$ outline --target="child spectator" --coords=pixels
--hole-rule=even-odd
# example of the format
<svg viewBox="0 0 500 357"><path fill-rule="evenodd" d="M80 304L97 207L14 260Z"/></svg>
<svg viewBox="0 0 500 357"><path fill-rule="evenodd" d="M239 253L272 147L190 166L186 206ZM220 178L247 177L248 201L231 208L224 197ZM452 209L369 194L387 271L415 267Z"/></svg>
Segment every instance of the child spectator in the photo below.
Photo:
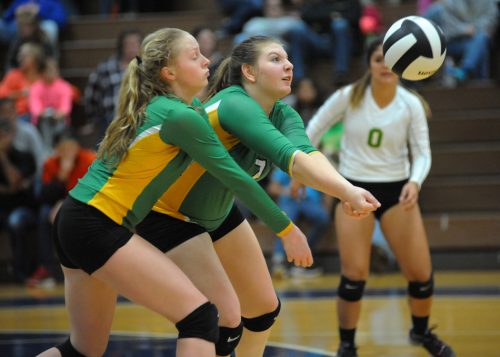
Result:
<svg viewBox="0 0 500 357"><path fill-rule="evenodd" d="M0 83L0 97L6 97L15 99L16 111L21 120L30 121L29 107L28 100L29 91L33 83L40 78L45 62L44 52L40 45L29 42L21 46L18 54L19 68L14 68L8 71L3 79Z"/></svg>
<svg viewBox="0 0 500 357"><path fill-rule="evenodd" d="M31 115L31 120L34 125L38 126L47 152L52 151L54 136L62 132L70 126L70 115L72 108L73 89L69 83L60 77L58 65L55 59L51 58L46 60L43 76L32 85L29 96L29 107Z"/></svg>
<svg viewBox="0 0 500 357"><path fill-rule="evenodd" d="M54 254L51 236L51 230L55 216L63 200L66 196L69 190L73 188L77 182L79 178L85 174L89 166L95 158L95 152L82 148L77 140L69 131L65 131L56 135L54 142L54 154L48 158L44 164L42 178L42 184L40 196L40 202L38 242L37 268L31 277L28 281L28 285L33 286L49 286L53 285L56 272L56 265L54 259Z"/></svg>

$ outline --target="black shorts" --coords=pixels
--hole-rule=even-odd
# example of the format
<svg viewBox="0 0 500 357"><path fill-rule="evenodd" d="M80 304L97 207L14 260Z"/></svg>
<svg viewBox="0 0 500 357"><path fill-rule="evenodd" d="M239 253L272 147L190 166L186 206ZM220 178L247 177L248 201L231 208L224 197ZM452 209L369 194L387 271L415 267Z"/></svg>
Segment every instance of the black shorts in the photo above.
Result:
<svg viewBox="0 0 500 357"><path fill-rule="evenodd" d="M61 207L56 217L53 232L53 239L56 251L59 257L60 262L64 267L76 269L82 269L90 275L105 264L107 261L116 251L127 243L133 235L133 232L115 222L99 210L91 206L76 200L68 196Z"/></svg>
<svg viewBox="0 0 500 357"><path fill-rule="evenodd" d="M384 213L393 206L399 203L399 198L403 187L409 180L405 180L393 182L363 182L347 179L354 185L363 188L369 191L382 205L374 212L375 217L379 220Z"/></svg>
<svg viewBox="0 0 500 357"><path fill-rule="evenodd" d="M172 249L190 239L207 231L206 229L199 225L194 223L184 221L152 210L141 223L136 226L136 233L149 242L164 253ZM237 207L233 205L232 209L222 224L216 230L209 232L213 242L217 241L242 223L245 219Z"/></svg>

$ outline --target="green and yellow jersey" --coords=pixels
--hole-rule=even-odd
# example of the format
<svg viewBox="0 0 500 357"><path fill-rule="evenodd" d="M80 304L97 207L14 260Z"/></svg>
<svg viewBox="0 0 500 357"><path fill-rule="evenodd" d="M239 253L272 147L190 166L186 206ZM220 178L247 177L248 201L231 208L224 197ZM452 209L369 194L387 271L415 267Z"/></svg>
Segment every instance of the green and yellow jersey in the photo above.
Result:
<svg viewBox="0 0 500 357"><path fill-rule="evenodd" d="M185 197L184 192L188 189L193 176L198 169L193 171L192 167L202 167L213 175L215 181L227 187L252 209L260 217L267 217L265 221L272 222L272 226L281 232L291 226L291 221L275 204L258 184L238 166L218 139L208 121L208 117L200 102L195 99L191 106L187 105L178 98L167 96L159 96L152 99L146 109L145 119L128 149L126 157L114 167L109 167L101 160L95 160L86 174L70 192L71 197L97 208L114 221L131 229L142 220L161 196L168 197L173 207L180 207ZM202 195L192 195L190 204L203 204L205 199ZM189 221L189 217L177 209L172 216Z"/></svg>
<svg viewBox="0 0 500 357"><path fill-rule="evenodd" d="M306 153L317 151L311 144L305 132L303 121L295 110L279 100L268 117L260 105L239 86L232 86L223 90L213 97L205 106L211 124L221 142L242 169L257 181L269 174L273 163L286 172L290 173L294 155L300 150ZM198 163L192 163L183 174L182 180L177 181L176 191L166 192L156 204L153 210L175 217L181 214L210 230L217 229L231 209L234 199L234 187L226 186ZM258 216L279 235L281 226L269 221L269 217Z"/></svg>

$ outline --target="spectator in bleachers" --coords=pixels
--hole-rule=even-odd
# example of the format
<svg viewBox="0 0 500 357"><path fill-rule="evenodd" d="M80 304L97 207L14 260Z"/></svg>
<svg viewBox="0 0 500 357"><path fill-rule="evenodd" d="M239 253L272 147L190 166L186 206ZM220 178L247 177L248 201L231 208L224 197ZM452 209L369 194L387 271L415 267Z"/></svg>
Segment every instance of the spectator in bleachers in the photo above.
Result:
<svg viewBox="0 0 500 357"><path fill-rule="evenodd" d="M303 21L297 14L292 11L287 11L282 0L264 0L263 12L262 16L256 16L247 21L244 25L241 33L235 36L234 41L237 44L252 36L259 35L267 36L277 38L285 44L286 44L288 35L294 28L301 28L304 26Z"/></svg>
<svg viewBox="0 0 500 357"><path fill-rule="evenodd" d="M209 68L210 76L213 76L217 68L224 58L223 54L218 50L218 39L215 34L215 33L210 27L206 26L200 26L192 31L192 35L197 41L199 45L201 54L210 60ZM205 99L207 87L204 87L196 96L201 100Z"/></svg>
<svg viewBox="0 0 500 357"><path fill-rule="evenodd" d="M220 63L224 58L223 54L219 51L218 46L218 40L214 31L210 27L206 26L201 26L192 31L193 36L198 42L200 47L200 51L206 58L210 60L209 69L211 74L213 74Z"/></svg>
<svg viewBox="0 0 500 357"><path fill-rule="evenodd" d="M382 14L375 2L371 0L365 0L363 2L361 18L360 17L359 25L361 33L364 37L365 43L369 43L375 38L381 35L383 30Z"/></svg>
<svg viewBox="0 0 500 357"><path fill-rule="evenodd" d="M66 130L71 124L71 120L70 116L72 108L73 90L69 82L60 77L58 63L54 58L48 58L45 63L44 71L41 78L32 85L29 95L29 106L32 123L37 126L41 134L46 152L51 153L53 146L54 136Z"/></svg>
<svg viewBox="0 0 500 357"><path fill-rule="evenodd" d="M116 54L115 54L98 65L96 69L90 74L89 79L84 92L85 108L88 119L98 132L98 140L102 139L106 129L113 118L116 104L118 99L120 86L125 70L130 61L139 54L140 47L142 40L142 34L139 30L133 29L129 29L121 32L118 37Z"/></svg>
<svg viewBox="0 0 500 357"><path fill-rule="evenodd" d="M490 76L490 53L491 39L496 29L497 24L498 8L496 3L491 0L443 0L437 4L440 10L439 15L440 23L447 40L447 55L452 58L456 62L455 66L448 65L445 71L453 77L456 81L461 82L471 79L488 79Z"/></svg>
<svg viewBox="0 0 500 357"><path fill-rule="evenodd" d="M243 25L250 19L255 16L260 16L262 12L263 0L218 0L221 9L223 13L227 17L222 26L216 31L218 38L223 38L241 32Z"/></svg>
<svg viewBox="0 0 500 357"><path fill-rule="evenodd" d="M296 85L293 91L293 94L283 100L291 105L300 115L306 125L323 102L323 97L321 94L319 89L315 83L311 78L305 77L300 80Z"/></svg>
<svg viewBox="0 0 500 357"><path fill-rule="evenodd" d="M35 159L37 171L37 178L40 177L43 164L46 157L42 141L40 134L35 126L29 122L18 120L17 113L16 113L14 100L9 98L0 98L0 112L2 117L10 120L14 126L15 130L15 135L13 145L19 151L31 153Z"/></svg>
<svg viewBox="0 0 500 357"><path fill-rule="evenodd" d="M30 121L28 98L30 89L33 83L40 78L45 62L45 57L43 49L37 44L29 42L24 44L20 47L18 55L19 67L10 69L6 74L0 83L0 97L8 97L14 99L16 103L16 111L21 120Z"/></svg>
<svg viewBox="0 0 500 357"><path fill-rule="evenodd" d="M64 27L67 21L66 12L62 3L58 0L14 0L8 8L4 11L3 17L0 21L0 35L6 43L10 42L10 39L14 38L16 33L16 15L23 12L33 13L37 15L41 22L41 26L46 33L53 44L57 44L58 40L59 31Z"/></svg>
<svg viewBox="0 0 500 357"><path fill-rule="evenodd" d="M17 282L22 282L28 276L30 268L28 258L30 245L26 244L29 231L36 224L36 203L33 186L36 172L35 158L28 152L23 152L16 149L13 144L15 133L15 127L11 120L5 117L3 111L4 105L0 101L0 229L6 229L9 235L13 255L12 268L12 273Z"/></svg>
<svg viewBox="0 0 500 357"><path fill-rule="evenodd" d="M303 1L303 5L299 8L302 18L308 25L300 28L294 28L289 35L290 41L290 54L291 60L294 65L294 79L299 80L307 75L306 61L311 58L315 58L319 56L330 57L334 68L333 84L337 86L347 83L349 68L349 63L351 56L359 46L359 22L361 15L361 3L357 0L312 0Z"/></svg>
<svg viewBox="0 0 500 357"><path fill-rule="evenodd" d="M57 56L57 50L55 44L51 42L46 33L41 29L38 17L34 13L24 12L16 16L17 32L13 40L9 46L6 59L6 70L13 68L19 67L18 55L21 46L25 43L30 42L39 44L43 49L46 56Z"/></svg>
<svg viewBox="0 0 500 357"><path fill-rule="evenodd" d="M95 158L95 153L90 150L83 149L76 138L68 130L59 134L55 137L54 148L54 154L48 158L44 164L42 178L42 185L40 195L39 228L38 235L38 252L36 262L37 268L31 277L28 281L29 285L33 286L53 284L57 268L55 263L53 246L51 236L51 231L55 216L68 192L75 186L77 182L86 172L88 168Z"/></svg>
<svg viewBox="0 0 500 357"><path fill-rule="evenodd" d="M289 216L292 221L297 222L300 217L306 218L311 227L307 233L309 246L314 249L325 234L330 222L330 214L329 210L331 202L331 196L326 197L323 193L306 186L303 194L292 190L291 179L289 175L279 169L275 169L272 175L267 189L270 195L277 198L278 206ZM290 272L293 277L313 277L322 274L322 269L316 265L309 268L294 266L289 269L286 263L286 254L281 239L276 239L272 256L272 265L271 270L274 276L278 278L282 277Z"/></svg>

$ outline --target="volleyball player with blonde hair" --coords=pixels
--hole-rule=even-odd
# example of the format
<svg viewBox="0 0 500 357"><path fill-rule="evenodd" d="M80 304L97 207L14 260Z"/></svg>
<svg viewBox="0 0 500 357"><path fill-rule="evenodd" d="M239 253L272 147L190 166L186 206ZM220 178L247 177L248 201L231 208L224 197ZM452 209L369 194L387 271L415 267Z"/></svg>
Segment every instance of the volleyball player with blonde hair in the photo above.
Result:
<svg viewBox="0 0 500 357"><path fill-rule="evenodd" d="M311 264L312 258L304 235L274 203L260 186L238 166L221 144L207 120L206 113L195 96L207 83L209 61L201 54L196 40L186 31L166 28L156 31L145 38L141 47L141 55L129 64L120 91L120 99L116 117L108 128L95 160L86 174L70 192L56 218L54 240L65 278L65 297L70 319L71 334L67 341L42 353L41 356L101 356L106 350L118 293L158 313L175 324L179 332L177 347L177 356L214 356L219 333L217 310L176 265L159 250L132 231L150 210L159 197L175 185L176 180L195 160L225 185L229 187L256 213L283 231L283 237L297 241L294 259L305 265ZM214 253L212 263L219 264Z"/></svg>

